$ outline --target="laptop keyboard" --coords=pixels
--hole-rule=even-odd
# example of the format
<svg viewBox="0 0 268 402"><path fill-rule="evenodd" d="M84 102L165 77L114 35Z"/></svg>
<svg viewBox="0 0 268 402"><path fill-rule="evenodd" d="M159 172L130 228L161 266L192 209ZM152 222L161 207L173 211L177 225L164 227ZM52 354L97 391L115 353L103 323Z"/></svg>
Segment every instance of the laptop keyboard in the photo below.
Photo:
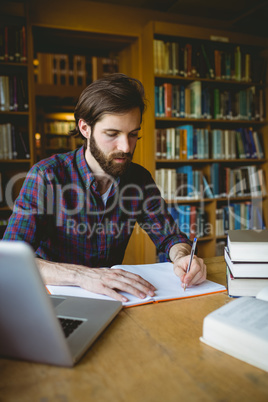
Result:
<svg viewBox="0 0 268 402"><path fill-rule="evenodd" d="M58 317L64 332L66 338L77 328L83 323L83 320L81 320L71 319Z"/></svg>

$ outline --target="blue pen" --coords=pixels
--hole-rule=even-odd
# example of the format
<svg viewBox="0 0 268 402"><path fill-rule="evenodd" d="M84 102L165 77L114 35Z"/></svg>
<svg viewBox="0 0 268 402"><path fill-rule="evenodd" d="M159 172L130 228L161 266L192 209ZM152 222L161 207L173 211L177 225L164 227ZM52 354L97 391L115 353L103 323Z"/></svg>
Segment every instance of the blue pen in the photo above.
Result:
<svg viewBox="0 0 268 402"><path fill-rule="evenodd" d="M186 275L189 272L192 261L195 251L197 240L197 238L194 238L191 250L189 263L187 268ZM186 288L186 284L184 284L184 292Z"/></svg>

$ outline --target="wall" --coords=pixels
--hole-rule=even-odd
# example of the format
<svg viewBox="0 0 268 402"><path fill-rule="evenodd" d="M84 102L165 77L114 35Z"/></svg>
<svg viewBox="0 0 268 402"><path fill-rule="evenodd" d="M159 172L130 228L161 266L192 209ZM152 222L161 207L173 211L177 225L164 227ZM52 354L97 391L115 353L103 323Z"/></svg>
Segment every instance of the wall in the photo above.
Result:
<svg viewBox="0 0 268 402"><path fill-rule="evenodd" d="M221 29L231 29L227 24L207 18L205 19L175 14L121 6L93 2L85 0L78 0L74 1L66 0L49 0L43 1L29 0L31 21L46 26L50 26L85 30L97 32L118 33L132 35L140 35L142 30L146 23L152 20L159 21L180 23Z"/></svg>

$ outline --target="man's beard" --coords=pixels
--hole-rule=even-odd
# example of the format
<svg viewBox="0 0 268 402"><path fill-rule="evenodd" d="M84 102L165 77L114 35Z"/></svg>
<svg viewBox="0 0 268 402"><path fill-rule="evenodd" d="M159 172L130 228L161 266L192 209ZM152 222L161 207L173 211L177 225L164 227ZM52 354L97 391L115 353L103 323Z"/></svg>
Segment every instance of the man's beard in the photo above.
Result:
<svg viewBox="0 0 268 402"><path fill-rule="evenodd" d="M132 160L133 153L116 152L110 155L111 156L106 156L98 146L95 140L94 133L92 132L89 143L89 148L92 155L96 160L105 173L113 177L120 177L125 173L129 166ZM117 163L113 160L119 158L126 158L126 161L123 163Z"/></svg>

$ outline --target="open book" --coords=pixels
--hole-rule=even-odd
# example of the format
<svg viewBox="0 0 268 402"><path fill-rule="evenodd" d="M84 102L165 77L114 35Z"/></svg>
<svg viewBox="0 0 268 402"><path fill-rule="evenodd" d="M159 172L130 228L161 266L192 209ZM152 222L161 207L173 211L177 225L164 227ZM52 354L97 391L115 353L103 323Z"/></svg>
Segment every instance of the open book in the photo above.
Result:
<svg viewBox="0 0 268 402"><path fill-rule="evenodd" d="M128 293L120 292L128 298L128 302L123 303L124 306L132 306L150 303L170 300L197 296L219 292L223 292L227 289L223 286L208 280L199 285L187 287L185 291L182 289L180 279L173 273L173 263L162 263L139 265L117 265L112 267L111 269L120 269L134 273L139 275L152 284L157 289L153 298L149 296L143 299L140 299ZM75 286L56 286L48 285L47 288L50 293L56 295L61 295L81 297L85 297L109 300L115 300L110 297L90 292Z"/></svg>
<svg viewBox="0 0 268 402"><path fill-rule="evenodd" d="M200 339L205 343L236 358L262 369L268 372L268 287L266 287L257 294L256 298L248 297L242 297L232 301L206 316L203 323L203 335Z"/></svg>

